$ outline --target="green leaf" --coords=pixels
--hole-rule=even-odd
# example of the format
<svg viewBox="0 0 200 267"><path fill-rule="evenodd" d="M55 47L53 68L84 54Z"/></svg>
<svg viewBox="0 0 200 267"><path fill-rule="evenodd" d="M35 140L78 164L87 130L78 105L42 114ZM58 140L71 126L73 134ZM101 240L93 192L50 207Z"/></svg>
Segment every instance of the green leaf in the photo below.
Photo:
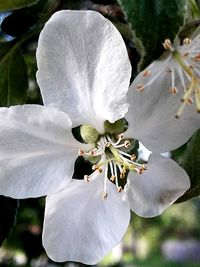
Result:
<svg viewBox="0 0 200 267"><path fill-rule="evenodd" d="M172 157L178 162L180 166L184 168L190 178L191 182L191 188L180 198L179 198L177 202L182 202L192 198L200 195L200 130L198 130L186 145L177 150L172 153Z"/></svg>
<svg viewBox="0 0 200 267"><path fill-rule="evenodd" d="M7 106L19 104L24 104L26 100L27 94L28 83L27 70L26 65L22 56L19 49L17 49L9 50L4 47L1 49L0 47L0 55L3 56L0 60L0 71L1 75L0 76L0 106ZM12 51L10 52L8 54L8 51ZM1 43L0 46L1 48Z"/></svg>
<svg viewBox="0 0 200 267"><path fill-rule="evenodd" d="M1 0L0 3L0 11L12 10L19 9L25 7L30 6L38 2L38 0Z"/></svg>
<svg viewBox="0 0 200 267"><path fill-rule="evenodd" d="M18 210L18 200L2 196L0 196L0 246L1 246L3 242L8 235L15 222L17 210Z"/></svg>
<svg viewBox="0 0 200 267"><path fill-rule="evenodd" d="M184 22L185 18L187 4L186 0L126 0L118 0L122 7L126 15L127 19L135 33L142 45L144 50L144 58L142 64L142 68L149 64L153 60L160 56L163 50L162 44L165 39L168 38L172 40L174 39Z"/></svg>

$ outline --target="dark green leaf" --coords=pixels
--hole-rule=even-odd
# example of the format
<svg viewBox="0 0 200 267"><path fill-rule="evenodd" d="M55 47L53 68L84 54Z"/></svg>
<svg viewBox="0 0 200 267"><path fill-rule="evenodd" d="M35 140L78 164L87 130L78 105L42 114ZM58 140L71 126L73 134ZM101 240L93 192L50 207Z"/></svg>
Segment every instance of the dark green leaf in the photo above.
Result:
<svg viewBox="0 0 200 267"><path fill-rule="evenodd" d="M12 51L8 53L8 51L4 46L1 50L0 48L0 54L4 55L5 56L1 58L0 63L0 74L1 72L0 81L0 106L7 106L26 103L25 102L27 95L28 82L27 71L26 65L22 56L19 49L14 49L9 51ZM1 43L0 46L1 48Z"/></svg>
<svg viewBox="0 0 200 267"><path fill-rule="evenodd" d="M180 166L184 168L189 176L191 181L191 188L180 198L179 198L177 202L181 202L185 201L189 199L200 195L200 130L194 134L194 135L188 143L183 147L177 150L172 153L173 158L180 164Z"/></svg>
<svg viewBox="0 0 200 267"><path fill-rule="evenodd" d="M0 3L0 11L11 10L18 9L32 5L38 2L38 0L8 0L4 1L6 0L1 0Z"/></svg>
<svg viewBox="0 0 200 267"><path fill-rule="evenodd" d="M142 67L147 65L154 59L160 56L163 50L162 43L167 38L173 40L183 24L186 12L186 0L168 0L170 1L162 0L119 0L119 1L127 17L128 22L130 23L136 35L141 42L145 53L143 62Z"/></svg>
<svg viewBox="0 0 200 267"><path fill-rule="evenodd" d="M18 200L2 196L0 196L0 246L1 246L4 240L8 235L15 222L15 219L18 207Z"/></svg>

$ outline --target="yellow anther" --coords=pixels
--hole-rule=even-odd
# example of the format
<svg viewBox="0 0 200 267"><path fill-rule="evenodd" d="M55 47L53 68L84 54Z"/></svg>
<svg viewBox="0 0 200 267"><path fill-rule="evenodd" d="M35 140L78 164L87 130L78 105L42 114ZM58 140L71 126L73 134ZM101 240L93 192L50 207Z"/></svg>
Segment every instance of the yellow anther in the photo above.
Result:
<svg viewBox="0 0 200 267"><path fill-rule="evenodd" d="M173 94L177 94L178 93L178 89L175 87L171 87L169 90L169 92Z"/></svg>
<svg viewBox="0 0 200 267"><path fill-rule="evenodd" d="M143 85L145 84L140 84L137 86L137 90L140 92L144 91L145 86Z"/></svg>
<svg viewBox="0 0 200 267"><path fill-rule="evenodd" d="M144 77L148 77L151 73L150 71L146 69L145 71L144 69L143 75Z"/></svg>
<svg viewBox="0 0 200 267"><path fill-rule="evenodd" d="M183 40L183 45L187 45L191 44L192 40L190 38L186 38L184 39Z"/></svg>
<svg viewBox="0 0 200 267"><path fill-rule="evenodd" d="M108 196L107 192L102 192L101 195L102 199L104 199L105 200Z"/></svg>

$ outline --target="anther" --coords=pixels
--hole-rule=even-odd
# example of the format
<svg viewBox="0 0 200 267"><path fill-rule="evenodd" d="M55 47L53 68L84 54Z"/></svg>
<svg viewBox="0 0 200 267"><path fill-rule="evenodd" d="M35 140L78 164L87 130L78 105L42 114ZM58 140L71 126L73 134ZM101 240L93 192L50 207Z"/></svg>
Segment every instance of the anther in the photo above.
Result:
<svg viewBox="0 0 200 267"><path fill-rule="evenodd" d="M117 192L119 193L123 191L121 190L123 190L121 186L117 188Z"/></svg>
<svg viewBox="0 0 200 267"><path fill-rule="evenodd" d="M137 90L140 92L144 91L145 86L143 85L145 84L140 84L137 86Z"/></svg>
<svg viewBox="0 0 200 267"><path fill-rule="evenodd" d="M79 149L78 154L80 156L84 156L85 153L84 152L82 149Z"/></svg>
<svg viewBox="0 0 200 267"><path fill-rule="evenodd" d="M84 175L84 180L85 182L89 182L90 180L90 176L88 175Z"/></svg>
<svg viewBox="0 0 200 267"><path fill-rule="evenodd" d="M189 54L189 52L187 52L183 54L183 57L187 57Z"/></svg>
<svg viewBox="0 0 200 267"><path fill-rule="evenodd" d="M107 191L106 193L105 191L101 193L101 195L102 199L106 199L108 196Z"/></svg>
<svg viewBox="0 0 200 267"><path fill-rule="evenodd" d="M132 161L136 160L136 158L137 158L135 154L133 154L133 156L132 154L130 158L131 160Z"/></svg>
<svg viewBox="0 0 200 267"><path fill-rule="evenodd" d="M183 45L187 45L191 44L192 40L190 38L186 38L184 39L183 40Z"/></svg>
<svg viewBox="0 0 200 267"><path fill-rule="evenodd" d="M150 71L146 69L145 71L144 69L143 75L144 77L148 77L151 73Z"/></svg>
<svg viewBox="0 0 200 267"><path fill-rule="evenodd" d="M173 52L174 50L174 49L170 40L171 39L166 39L163 44L163 46L167 51L168 49Z"/></svg>
<svg viewBox="0 0 200 267"><path fill-rule="evenodd" d="M194 59L196 62L200 61L200 53L198 53L194 58Z"/></svg>
<svg viewBox="0 0 200 267"><path fill-rule="evenodd" d="M170 73L173 71L168 67L167 66L166 70L169 74Z"/></svg>
<svg viewBox="0 0 200 267"><path fill-rule="evenodd" d="M174 86L175 87L171 87L169 90L169 92L173 94L177 94L178 93L178 89Z"/></svg>
<svg viewBox="0 0 200 267"><path fill-rule="evenodd" d="M110 181L114 182L116 178L115 174L114 176L113 174L110 178Z"/></svg>
<svg viewBox="0 0 200 267"><path fill-rule="evenodd" d="M131 144L129 140L125 140L124 144L125 148L128 148L130 145Z"/></svg>
<svg viewBox="0 0 200 267"><path fill-rule="evenodd" d="M105 145L105 147L108 147L106 148L110 147L111 143L109 142L108 141Z"/></svg>
<svg viewBox="0 0 200 267"><path fill-rule="evenodd" d="M121 172L120 175L121 180L122 179L125 178L125 172Z"/></svg>

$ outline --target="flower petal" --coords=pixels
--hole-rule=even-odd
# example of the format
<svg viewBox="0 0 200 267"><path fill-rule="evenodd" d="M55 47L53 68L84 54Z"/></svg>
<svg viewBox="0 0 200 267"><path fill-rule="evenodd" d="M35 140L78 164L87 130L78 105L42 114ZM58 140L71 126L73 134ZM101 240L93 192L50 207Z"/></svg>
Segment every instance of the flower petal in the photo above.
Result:
<svg viewBox="0 0 200 267"><path fill-rule="evenodd" d="M55 109L36 105L25 105L23 106L15 106L8 108L0 108L0 194L16 198L38 197L50 193L55 192L65 186L69 182L74 170L74 162L77 157L78 146L82 144L75 140L71 133L71 122L67 114L60 112Z"/></svg>
<svg viewBox="0 0 200 267"><path fill-rule="evenodd" d="M179 119L175 119L175 115L180 106L180 100L182 97L182 92L175 94L169 93L169 89L171 86L171 78L168 70L168 66L172 66L172 59L170 55L162 60L158 60L153 63L144 71L139 74L131 85L128 95L130 105L128 113L125 115L129 123L129 128L126 134L140 140L150 151L165 152L170 151L179 147L187 141L200 126L200 116L196 111L194 105L186 106ZM177 84L181 84L180 76L177 71L174 73ZM143 85L145 86L142 92L138 91L138 87Z"/></svg>
<svg viewBox="0 0 200 267"><path fill-rule="evenodd" d="M87 264L95 264L119 242L123 236L128 226L130 218L130 209L126 201L122 201L122 193L117 193L116 188L112 183L108 181L108 197L102 200L101 193L103 190L103 175L99 175L96 179L87 183L84 181L79 181L75 180L57 194L47 196L46 205L44 226L43 239L43 244L49 257L53 260L58 262L69 261L75 261Z"/></svg>
<svg viewBox="0 0 200 267"><path fill-rule="evenodd" d="M149 162L147 166L147 170L140 175L129 173L129 184L127 184L125 188L130 205L131 209L140 216L147 217L153 217L159 215L171 204L185 192L190 186L190 181L185 171L176 163L172 160L168 158L155 154L151 154Z"/></svg>
<svg viewBox="0 0 200 267"><path fill-rule="evenodd" d="M67 112L72 120L73 126L77 126L88 122L100 132L104 132L104 121L107 120L113 122L123 117L127 111L128 107L125 96L129 86L131 72L131 68L124 42L120 34L111 22L98 13L93 11L68 11L66 10L55 13L46 24L40 35L37 52L37 60L38 66L37 79L42 93L44 104L56 107L63 111Z"/></svg>

